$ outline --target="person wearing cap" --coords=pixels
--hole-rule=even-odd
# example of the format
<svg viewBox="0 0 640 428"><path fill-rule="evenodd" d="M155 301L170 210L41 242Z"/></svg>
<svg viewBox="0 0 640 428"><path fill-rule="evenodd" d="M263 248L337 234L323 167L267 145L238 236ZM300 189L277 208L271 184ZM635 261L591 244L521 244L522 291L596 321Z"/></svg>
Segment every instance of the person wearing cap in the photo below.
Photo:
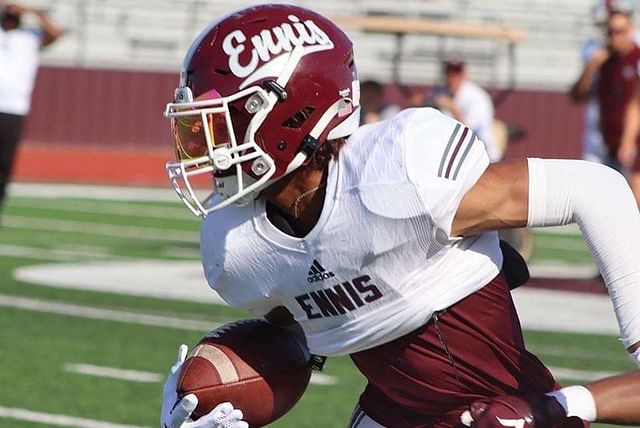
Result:
<svg viewBox="0 0 640 428"><path fill-rule="evenodd" d="M602 153L598 153L596 144L596 150L586 151L585 159L605 164L627 175L629 162L624 155L629 143L623 144L626 135L630 133L624 129L629 127L627 110L638 83L638 69L640 65L640 49L636 41L636 32L632 20L632 8L625 2L609 2L607 10L608 14L604 26L604 32L606 36L606 45L602 47L593 47L588 51L589 56L579 77L570 89L569 94L573 100L579 102L593 100L597 103L597 113L599 129L602 136L603 148Z"/></svg>
<svg viewBox="0 0 640 428"><path fill-rule="evenodd" d="M51 45L62 33L43 10L30 8L15 4L8 4L0 9L0 205L4 199L7 185L9 179L17 146L21 138L24 127L25 119L30 109L31 97L38 65L40 48ZM29 29L21 27L22 16L26 13L34 14L39 24L39 29Z"/></svg>
<svg viewBox="0 0 640 428"><path fill-rule="evenodd" d="M445 77L445 85L434 88L433 106L446 113L471 128L484 143L491 162L498 162L502 156L502 151L498 148L493 135L494 113L494 107L490 95L479 85L469 80L464 60L460 58L449 58L442 64Z"/></svg>

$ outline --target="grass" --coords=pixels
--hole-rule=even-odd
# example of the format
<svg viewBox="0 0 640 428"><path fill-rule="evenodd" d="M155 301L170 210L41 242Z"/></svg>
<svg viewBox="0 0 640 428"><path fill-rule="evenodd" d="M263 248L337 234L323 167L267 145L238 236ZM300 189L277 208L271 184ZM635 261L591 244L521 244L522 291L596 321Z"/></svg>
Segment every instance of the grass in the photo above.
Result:
<svg viewBox="0 0 640 428"><path fill-rule="evenodd" d="M155 427L158 421L161 382L143 383L83 375L66 371L65 364L79 363L164 374L174 359L179 343L195 344L205 332L159 326L148 326L116 320L100 320L8 307L0 309L0 396L0 408L17 408L131 425ZM3 227L0 231L0 297L16 296L48 302L62 302L90 308L99 308L204 321L215 324L246 317L245 313L227 307L196 302L175 301L111 293L53 288L20 282L13 275L16 269L32 265L51 263L80 263L109 260L198 260L198 223L177 203L164 203L81 200L65 198L46 200L24 197L11 197L4 210ZM365 382L348 358L330 358L324 374L333 376L339 381L335 386L311 385L296 407L272 427L345 427ZM531 332L525 333L528 344L548 365L590 371L622 371L632 368L615 337L606 336ZM572 263L592 263L579 237L549 234L537 234L534 260L560 259ZM0 426L33 428L44 424L0 418ZM60 231L56 224L72 229ZM569 383L581 379L560 379Z"/></svg>

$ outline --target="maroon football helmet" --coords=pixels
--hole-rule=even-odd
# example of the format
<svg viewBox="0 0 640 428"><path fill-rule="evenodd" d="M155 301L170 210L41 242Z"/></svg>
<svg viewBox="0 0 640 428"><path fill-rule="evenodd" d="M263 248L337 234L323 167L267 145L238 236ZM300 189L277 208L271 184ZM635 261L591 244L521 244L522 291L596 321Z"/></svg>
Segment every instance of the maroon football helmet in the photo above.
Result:
<svg viewBox="0 0 640 428"><path fill-rule="evenodd" d="M194 214L202 216L233 203L243 205L255 198L264 188L307 162L320 145L329 140L348 136L357 128L359 121L359 84L353 56L352 43L345 33L329 20L311 10L289 5L260 5L233 13L211 24L195 39L184 60L174 101L167 105L165 114L171 121L172 139L177 159L167 164L169 176L180 198ZM214 192L202 199L195 193L194 176L208 176Z"/></svg>

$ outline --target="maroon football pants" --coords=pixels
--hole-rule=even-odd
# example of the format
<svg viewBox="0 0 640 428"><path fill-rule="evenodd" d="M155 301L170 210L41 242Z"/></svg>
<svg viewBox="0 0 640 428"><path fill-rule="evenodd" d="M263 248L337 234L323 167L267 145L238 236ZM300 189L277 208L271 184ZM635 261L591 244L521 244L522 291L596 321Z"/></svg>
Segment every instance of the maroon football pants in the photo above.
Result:
<svg viewBox="0 0 640 428"><path fill-rule="evenodd" d="M368 380L368 384L360 399L360 406L368 416L386 427L399 428L416 428L421 427L448 428L458 426L460 414L475 400L499 395L550 391L558 387L552 375L539 359L525 349L520 323L505 279L502 273L484 287L446 310L439 313L426 325L403 337L372 349L353 354L351 358Z"/></svg>

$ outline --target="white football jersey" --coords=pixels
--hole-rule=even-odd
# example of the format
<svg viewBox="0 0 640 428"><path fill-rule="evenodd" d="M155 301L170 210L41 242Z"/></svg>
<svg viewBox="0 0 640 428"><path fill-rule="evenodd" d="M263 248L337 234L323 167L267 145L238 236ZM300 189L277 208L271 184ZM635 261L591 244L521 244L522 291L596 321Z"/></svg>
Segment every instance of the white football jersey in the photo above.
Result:
<svg viewBox="0 0 640 428"><path fill-rule="evenodd" d="M361 127L348 141L329 168L325 202L318 222L305 238L297 238L281 232L267 219L264 202L260 199L245 207L229 207L206 216L201 233L201 247L205 274L210 285L232 306L246 309L261 317L277 306L286 306L304 330L311 352L321 355L349 354L382 344L406 334L427 323L434 312L448 307L481 288L498 274L503 262L496 234L492 232L463 238L450 238L451 225L461 199L487 168L489 161L483 144L470 129L431 108L405 110L389 120Z"/></svg>

